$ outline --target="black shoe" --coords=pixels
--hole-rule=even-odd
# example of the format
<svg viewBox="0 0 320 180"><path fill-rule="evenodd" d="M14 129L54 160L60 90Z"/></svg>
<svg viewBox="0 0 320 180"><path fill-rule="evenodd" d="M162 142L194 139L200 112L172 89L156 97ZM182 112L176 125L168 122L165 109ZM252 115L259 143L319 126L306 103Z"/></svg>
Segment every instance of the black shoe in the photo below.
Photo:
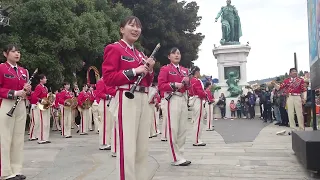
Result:
<svg viewBox="0 0 320 180"><path fill-rule="evenodd" d="M280 125L280 123L278 122L276 123L274 124L276 125Z"/></svg>
<svg viewBox="0 0 320 180"><path fill-rule="evenodd" d="M25 175L16 175L15 177L21 179L19 180L23 180L27 178L26 177Z"/></svg>
<svg viewBox="0 0 320 180"><path fill-rule="evenodd" d="M191 161L187 161L183 163L178 165L179 166L187 166L191 164Z"/></svg>
<svg viewBox="0 0 320 180"><path fill-rule="evenodd" d="M206 144L204 143L200 143L202 144L193 144L193 146L206 146Z"/></svg>
<svg viewBox="0 0 320 180"><path fill-rule="evenodd" d="M14 177L12 177L4 180L24 180L16 176Z"/></svg>
<svg viewBox="0 0 320 180"><path fill-rule="evenodd" d="M111 146L103 148L99 148L99 150L111 150Z"/></svg>

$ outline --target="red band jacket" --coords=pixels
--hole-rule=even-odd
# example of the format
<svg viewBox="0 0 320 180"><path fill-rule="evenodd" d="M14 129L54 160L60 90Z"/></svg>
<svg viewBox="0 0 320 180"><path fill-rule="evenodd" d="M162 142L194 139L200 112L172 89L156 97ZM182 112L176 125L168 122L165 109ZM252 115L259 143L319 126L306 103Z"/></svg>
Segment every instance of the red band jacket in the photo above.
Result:
<svg viewBox="0 0 320 180"><path fill-rule="evenodd" d="M25 82L26 84L29 78L29 75L27 70L21 67L17 66L17 71L7 62L5 63L1 63L0 66L0 98L5 99L15 99L14 95L15 91L18 91L23 89Z"/></svg>
<svg viewBox="0 0 320 180"><path fill-rule="evenodd" d="M187 77L188 77L188 69L185 68L181 66L179 66L179 71L173 64L169 64L165 66L163 66L160 70L160 72L158 78L158 87L160 92L163 93L167 92L168 93L175 91L174 83L176 82L178 83L182 83L184 78ZM178 92L184 93L187 89L188 88L184 87L180 89L179 88Z"/></svg>
<svg viewBox="0 0 320 180"><path fill-rule="evenodd" d="M104 60L102 64L102 74L104 82L107 86L115 87L124 85L128 84L132 84L136 81L138 76L135 75L134 68L136 68L143 64L143 61L148 58L142 53L135 49L132 50L124 41L120 40L120 41L109 45L105 47L104 54ZM147 73L145 77L144 77L139 85L146 87L149 87L153 81L154 73Z"/></svg>

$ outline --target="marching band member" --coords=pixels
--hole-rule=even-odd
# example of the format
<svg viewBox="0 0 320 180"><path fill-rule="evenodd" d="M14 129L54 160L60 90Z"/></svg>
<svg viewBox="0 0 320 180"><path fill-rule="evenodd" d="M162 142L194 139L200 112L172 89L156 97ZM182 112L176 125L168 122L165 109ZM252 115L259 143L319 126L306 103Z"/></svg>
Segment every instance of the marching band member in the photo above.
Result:
<svg viewBox="0 0 320 180"><path fill-rule="evenodd" d="M26 120L26 104L25 99L27 94L31 92L31 85L27 83L29 78L29 74L27 70L22 67L18 66L17 63L20 59L21 56L19 48L15 45L9 45L3 49L3 54L6 58L6 62L0 64L0 98L1 103L0 110L0 135L1 139L0 141L1 145L0 158L0 177L7 180L21 180L27 178L21 174L23 163L23 158L24 136ZM17 105L12 117L8 116L7 114L14 105L17 97L24 98Z"/></svg>
<svg viewBox="0 0 320 180"><path fill-rule="evenodd" d="M31 96L32 92L31 90L30 96L27 97L26 102L27 116L28 118L29 116L29 128L28 135L30 135L32 123L31 107Z"/></svg>
<svg viewBox="0 0 320 180"><path fill-rule="evenodd" d="M73 108L75 109L71 109L71 129L74 129L74 125L75 126L78 128L77 133L78 133L80 129L79 130L80 126L77 124L76 119L79 115L80 116L79 112L77 108ZM78 97L78 94L73 88L73 92L72 90L70 91L71 97ZM80 118L81 120L81 117Z"/></svg>
<svg viewBox="0 0 320 180"><path fill-rule="evenodd" d="M162 113L162 120L161 135L161 141L167 141L167 116L165 110L167 108L164 108L164 104L166 101L164 97L164 94L161 90L160 92L160 99L161 97L160 105Z"/></svg>
<svg viewBox="0 0 320 180"><path fill-rule="evenodd" d="M118 113L117 122L117 130L119 134L118 143L119 147L117 153L117 160L119 164L117 167L119 176L118 179L125 180L146 180L148 176L148 138L150 126L150 119L152 116L151 106L148 102L148 94L149 87L153 81L154 74L153 69L155 62L152 58L145 59L145 56L133 46L134 42L137 41L141 33L141 22L137 17L131 16L122 21L120 27L120 31L122 35L122 39L118 42L109 45L105 48L104 55L104 61L102 65L103 79L107 86L117 87L117 91L114 102L118 100L118 108L114 113ZM142 73L146 75L139 84L136 89L134 100L126 97L124 92L129 91L133 84ZM148 66L144 65L143 60Z"/></svg>
<svg viewBox="0 0 320 180"><path fill-rule="evenodd" d="M193 112L192 121L194 122L193 131L193 142L194 140L193 146L206 146L206 144L201 141L201 137L202 133L204 116L204 108L205 102L207 99L207 95L204 89L203 82L199 79L200 75L200 68L196 66L195 65L192 72L193 78L190 80L191 86L189 93L190 97L194 97L193 98L191 103L193 108Z"/></svg>
<svg viewBox="0 0 320 180"><path fill-rule="evenodd" d="M152 104L153 108L153 116L152 120L150 124L151 125L150 128L150 133L149 138L156 137L157 137L158 134L160 134L160 132L158 128L159 120L159 113L160 103L161 99L160 101L160 96L157 89L156 88L156 92L155 94L152 98L150 104Z"/></svg>
<svg viewBox="0 0 320 180"><path fill-rule="evenodd" d="M62 131L62 136L66 138L71 138L71 132L72 114L72 110L70 106L71 104L68 102L65 103L66 100L72 98L72 95L70 91L69 92L70 85L71 84L66 82L63 84L64 88L60 93L59 97L59 101L61 112L62 121L61 119Z"/></svg>
<svg viewBox="0 0 320 180"><path fill-rule="evenodd" d="M36 112L35 110L37 102L37 99L32 98L33 91L30 96L28 98L30 101L30 126L29 141L33 141L37 140L37 137L39 129L39 122L36 121L39 120L35 118L35 114Z"/></svg>
<svg viewBox="0 0 320 180"><path fill-rule="evenodd" d="M97 113L97 109L92 109L92 107L90 107L89 112L90 115L89 128L90 131L93 131L92 122L93 120L94 126L94 130L97 134L98 133L98 129L99 123L97 122L98 120L96 115ZM88 92L90 101L93 103L95 99L94 90L94 86L92 86L94 85L90 86Z"/></svg>
<svg viewBox="0 0 320 180"><path fill-rule="evenodd" d="M284 90L284 91L287 95L287 105L289 120L290 128L293 130L304 130L304 122L302 110L302 105L305 104L307 95L305 86L304 85L304 79L297 77L297 72L296 68L291 68L289 72L290 77L286 79L279 85L275 83L273 83L278 90ZM299 127L298 129L296 125L294 118L294 113L295 111L297 116ZM290 131L289 134L291 134Z"/></svg>
<svg viewBox="0 0 320 180"><path fill-rule="evenodd" d="M42 111L43 110L40 110L38 106L35 106L34 111L34 115L35 122L40 123L36 126L39 127L38 132L38 144L52 143L49 141L50 125L50 108ZM39 77L40 81L39 83L32 94L32 99L37 102L37 104L42 102L42 99L47 97L48 93L48 90L46 86L45 85L47 81L47 79L45 75L44 74L40 74Z"/></svg>
<svg viewBox="0 0 320 180"><path fill-rule="evenodd" d="M164 92L164 97L167 97L170 93L174 92L173 96L168 101L164 100L162 105L162 109L165 114L162 115L167 117L167 124L169 143L170 148L173 159L172 165L179 166L187 166L191 164L191 161L187 161L183 156L183 151L186 139L187 129L188 109L187 105L186 92L188 87L184 86L189 84L188 69L185 68L179 65L181 58L180 52L178 48L172 48L169 53L168 58L171 63L161 68L158 78L158 85L160 92Z"/></svg>
<svg viewBox="0 0 320 180"><path fill-rule="evenodd" d="M207 96L208 94L208 98L209 102L206 103L205 110L207 113L207 129L205 130L209 131L213 131L214 130L213 127L213 108L214 98L211 92L212 84L211 82L207 82L205 85L205 89Z"/></svg>
<svg viewBox="0 0 320 180"><path fill-rule="evenodd" d="M58 101L59 95L60 92L57 89L54 94L55 94L56 97L53 108L52 108L53 124L52 131L57 131L57 130L61 131L60 121L60 117L58 116L62 113L60 113Z"/></svg>
<svg viewBox="0 0 320 180"><path fill-rule="evenodd" d="M103 78L98 81L96 85L97 94L96 96L100 99L96 101L99 102L99 103L100 124L99 125L99 149L102 150L111 150L111 142L110 142L112 138L112 130L114 122L114 117L109 111L108 105L111 98L115 96L116 92L116 89L111 87L107 87L104 82Z"/></svg>
<svg viewBox="0 0 320 180"><path fill-rule="evenodd" d="M99 110L98 106L99 104L96 99L97 99L97 94L96 87L94 86L90 97L92 102L93 102L92 105L91 109L94 123L95 127L94 129L97 134L99 134L99 122L100 124L99 117Z"/></svg>
<svg viewBox="0 0 320 180"><path fill-rule="evenodd" d="M80 93L79 87L78 86L76 82L75 82L73 86L74 86L73 90L75 98L76 97L78 97Z"/></svg>
<svg viewBox="0 0 320 180"><path fill-rule="evenodd" d="M87 93L88 87L88 85L86 84L84 84L82 90L79 94L78 99L77 97L78 104L78 108L80 115L81 119L80 126L80 135L88 135L88 134L90 119L89 115L90 117L89 107L85 107L88 105L84 103L86 103L90 101L90 96L88 92Z"/></svg>

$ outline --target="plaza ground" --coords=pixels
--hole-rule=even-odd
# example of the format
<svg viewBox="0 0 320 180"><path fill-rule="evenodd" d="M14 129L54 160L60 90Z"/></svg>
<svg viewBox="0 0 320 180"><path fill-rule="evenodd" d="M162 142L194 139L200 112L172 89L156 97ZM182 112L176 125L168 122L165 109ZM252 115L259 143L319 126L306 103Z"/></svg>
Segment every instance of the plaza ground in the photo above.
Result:
<svg viewBox="0 0 320 180"><path fill-rule="evenodd" d="M292 150L291 143L291 135L279 136L275 135L276 132L284 129L290 129L269 124L265 125L261 120L219 120L214 122L218 131L203 131L203 141L207 143L207 147L193 147L191 140L191 126L190 124L185 149L185 157L193 163L187 167L177 167L169 165L171 161L168 150L168 142L161 142L159 137L150 139L149 162L149 179L158 180L251 180L275 180L279 179L294 180L310 180L312 179L295 157ZM69 139L62 138L58 132L52 132L51 138L52 144L47 144L39 145L35 142L28 142L26 136L25 149L25 159L23 172L29 180L115 180L115 158L111 157L109 151L102 151L98 150L98 135L92 132L87 136L81 136L73 131L73 138ZM255 134L252 142L243 142L250 141L250 138L239 138L239 134L248 133L251 129ZM222 132L228 128L229 133ZM247 124L255 124L250 128ZM231 141L234 136L237 141ZM258 133L257 128L263 129ZM241 125L241 121L246 123ZM222 138L225 137L226 141Z"/></svg>

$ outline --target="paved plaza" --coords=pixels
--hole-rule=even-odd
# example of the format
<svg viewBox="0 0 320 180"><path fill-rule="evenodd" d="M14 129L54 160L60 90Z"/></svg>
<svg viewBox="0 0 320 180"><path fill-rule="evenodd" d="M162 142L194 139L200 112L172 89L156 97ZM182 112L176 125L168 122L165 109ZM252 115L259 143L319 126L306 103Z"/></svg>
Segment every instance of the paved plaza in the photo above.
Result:
<svg viewBox="0 0 320 180"><path fill-rule="evenodd" d="M185 157L193 163L187 167L176 167L170 165L171 160L168 151L168 142L160 142L160 137L150 139L149 168L149 179L158 180L262 180L275 180L279 179L284 180L311 180L310 176L298 162L292 151L291 144L291 136L278 136L274 134L279 130L288 129L271 124L261 126L262 130L252 142L225 142L222 136L218 133L220 130L210 132L204 131L202 140L207 143L207 147L193 147L191 140L191 131L189 131L185 148ZM87 136L80 136L74 132L71 139L63 139L58 132L51 133L51 144L47 144L39 145L35 142L26 141L25 146L25 160L23 173L27 176L29 180L115 180L115 158L111 157L109 151L102 151L98 150L98 135L92 132ZM237 136L238 130L245 131L250 131L250 127L243 130L238 126L239 122L234 122L230 120L219 120L213 122L217 124L225 123L229 128L229 136ZM256 123L264 123L260 120L250 120ZM230 128L235 128L232 132ZM232 124L238 124L232 127Z"/></svg>

